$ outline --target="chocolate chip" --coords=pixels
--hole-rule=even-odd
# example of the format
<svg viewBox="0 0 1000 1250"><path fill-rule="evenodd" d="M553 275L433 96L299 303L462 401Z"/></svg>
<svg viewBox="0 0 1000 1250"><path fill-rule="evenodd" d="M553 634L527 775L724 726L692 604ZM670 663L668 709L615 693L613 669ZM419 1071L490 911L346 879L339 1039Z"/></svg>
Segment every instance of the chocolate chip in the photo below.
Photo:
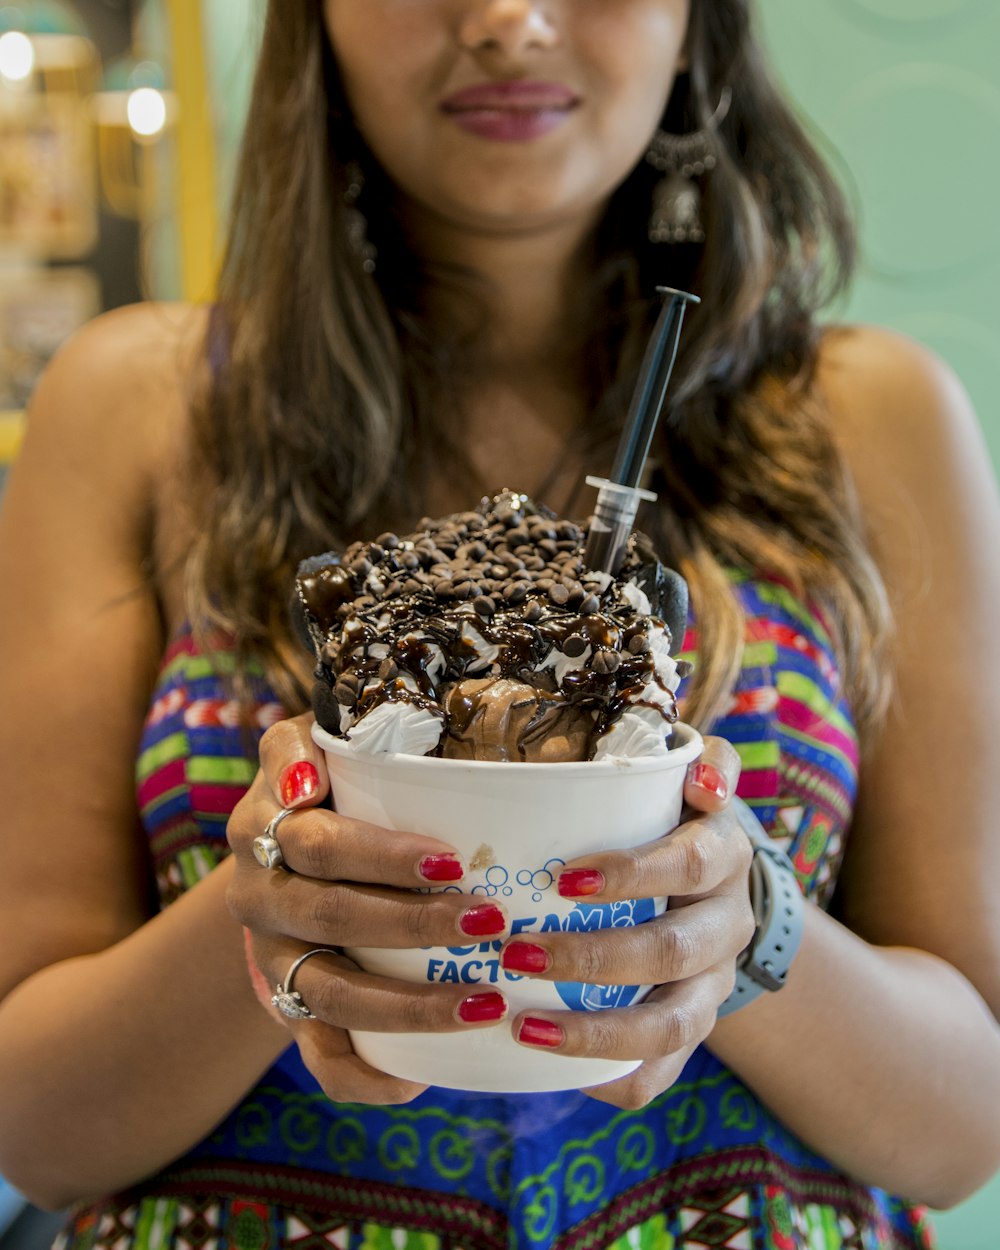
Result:
<svg viewBox="0 0 1000 1250"><path fill-rule="evenodd" d="M589 615L597 613L600 608L600 602L597 596L592 593L585 597L579 606L581 613Z"/></svg>
<svg viewBox="0 0 1000 1250"><path fill-rule="evenodd" d="M334 689L334 694L338 704L348 707L352 707L356 703L357 697L357 690L346 683L342 678L337 683Z"/></svg>
<svg viewBox="0 0 1000 1250"><path fill-rule="evenodd" d="M649 650L649 641L645 634L640 633L633 636L628 643L628 649L632 655L641 655L646 654Z"/></svg>
<svg viewBox="0 0 1000 1250"><path fill-rule="evenodd" d="M394 681L399 672L398 666L392 658L387 658L381 662L378 671L378 676L384 682Z"/></svg>
<svg viewBox="0 0 1000 1250"><path fill-rule="evenodd" d="M567 602L570 596L569 590L562 584L553 583L548 589L548 595L553 604L557 606L564 606Z"/></svg>
<svg viewBox="0 0 1000 1250"><path fill-rule="evenodd" d="M376 543L388 550L398 548L400 544L400 538L394 533L390 532L386 532L377 536Z"/></svg>
<svg viewBox="0 0 1000 1250"><path fill-rule="evenodd" d="M434 592L437 598L443 600L453 599L456 597L454 584L450 581L443 580L438 582L434 586Z"/></svg>
<svg viewBox="0 0 1000 1250"><path fill-rule="evenodd" d="M488 596L480 595L473 602L473 606L477 614L487 620L490 620L495 615L496 607L494 600Z"/></svg>
<svg viewBox="0 0 1000 1250"><path fill-rule="evenodd" d="M383 599L393 598L399 596L403 591L402 583L398 580L393 579L385 588L382 595Z"/></svg>
<svg viewBox="0 0 1000 1250"><path fill-rule="evenodd" d="M540 619L543 613L542 607L537 600L531 600L525 606L522 612L522 616L525 621L529 623L535 623Z"/></svg>
<svg viewBox="0 0 1000 1250"><path fill-rule="evenodd" d="M593 656L592 666L595 671L601 674L614 674L621 665L621 656L617 651L605 650L600 650Z"/></svg>
<svg viewBox="0 0 1000 1250"><path fill-rule="evenodd" d="M584 637L578 634L573 634L566 638L562 645L563 653L571 658L577 658L583 654L586 649L588 644Z"/></svg>
<svg viewBox="0 0 1000 1250"><path fill-rule="evenodd" d="M414 594L423 590L426 584L426 580L423 581L416 578L410 578L403 585L404 592L408 594Z"/></svg>
<svg viewBox="0 0 1000 1250"><path fill-rule="evenodd" d="M505 601L510 605L515 606L523 602L526 598L530 588L528 584L524 582L513 582L508 585L503 593Z"/></svg>

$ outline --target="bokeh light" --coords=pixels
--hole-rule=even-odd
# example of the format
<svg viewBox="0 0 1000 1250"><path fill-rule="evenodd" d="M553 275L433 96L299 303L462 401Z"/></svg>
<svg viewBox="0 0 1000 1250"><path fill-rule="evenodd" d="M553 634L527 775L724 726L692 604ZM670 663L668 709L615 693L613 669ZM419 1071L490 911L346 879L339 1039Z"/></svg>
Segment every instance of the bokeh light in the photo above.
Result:
<svg viewBox="0 0 1000 1250"><path fill-rule="evenodd" d="M0 76L11 82L22 82L30 76L34 68L35 56L33 44L29 37L20 31L9 31L0 36Z"/></svg>

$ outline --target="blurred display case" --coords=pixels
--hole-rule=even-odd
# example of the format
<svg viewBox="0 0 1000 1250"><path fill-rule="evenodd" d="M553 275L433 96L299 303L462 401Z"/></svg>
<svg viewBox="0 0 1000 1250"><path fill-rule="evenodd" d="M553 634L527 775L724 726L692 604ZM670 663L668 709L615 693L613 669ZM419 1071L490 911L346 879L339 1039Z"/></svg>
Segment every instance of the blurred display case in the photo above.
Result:
<svg viewBox="0 0 1000 1250"><path fill-rule="evenodd" d="M178 111L161 65L137 53L138 8L129 0L24 0L5 7L0 0L0 477L16 451L21 433L20 414L46 362L69 335L98 312L140 299L147 293L145 249L155 221L169 217L173 171L168 150Z"/></svg>

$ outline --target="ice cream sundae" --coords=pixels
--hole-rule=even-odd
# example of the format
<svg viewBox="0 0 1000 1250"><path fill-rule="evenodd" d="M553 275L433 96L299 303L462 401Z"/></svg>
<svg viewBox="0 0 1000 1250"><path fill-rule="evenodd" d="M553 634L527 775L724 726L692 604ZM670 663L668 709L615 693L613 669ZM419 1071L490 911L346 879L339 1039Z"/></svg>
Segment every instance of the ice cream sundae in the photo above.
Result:
<svg viewBox="0 0 1000 1250"><path fill-rule="evenodd" d="M525 495L507 490L475 510L421 521L412 534L387 534L302 563L297 580L298 603L317 659L313 706L320 726L361 752L386 752L474 760L545 763L665 754L677 713L675 693L686 666L672 655L683 636L688 596L682 578L659 563L643 534L632 534L617 575L588 570L582 562L587 530L532 503Z"/></svg>

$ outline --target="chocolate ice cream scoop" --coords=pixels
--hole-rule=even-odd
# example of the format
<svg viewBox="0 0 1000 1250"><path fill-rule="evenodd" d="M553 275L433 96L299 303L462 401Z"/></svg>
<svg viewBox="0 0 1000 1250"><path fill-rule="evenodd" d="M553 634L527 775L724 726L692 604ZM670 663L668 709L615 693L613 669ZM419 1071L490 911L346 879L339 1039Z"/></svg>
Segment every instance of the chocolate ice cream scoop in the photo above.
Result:
<svg viewBox="0 0 1000 1250"><path fill-rule="evenodd" d="M322 727L366 749L519 761L580 760L608 752L609 743L646 743L642 750L662 749L677 714L674 693L684 668L671 655L685 627L687 596L683 579L658 563L645 537L633 534L618 574L591 572L583 564L586 529L534 505L524 496L507 490L477 510L423 521L412 535L381 534L374 542L353 544L339 557L332 554L303 563L297 581L298 602L318 661L313 708ZM645 733L611 733L626 716L643 722ZM376 710L377 732L361 731Z"/></svg>
<svg viewBox="0 0 1000 1250"><path fill-rule="evenodd" d="M588 759L595 715L583 707L567 702L559 696L508 677L491 677L456 682L447 693L444 703L446 732L442 742L441 754L448 758L518 762L568 762Z"/></svg>

